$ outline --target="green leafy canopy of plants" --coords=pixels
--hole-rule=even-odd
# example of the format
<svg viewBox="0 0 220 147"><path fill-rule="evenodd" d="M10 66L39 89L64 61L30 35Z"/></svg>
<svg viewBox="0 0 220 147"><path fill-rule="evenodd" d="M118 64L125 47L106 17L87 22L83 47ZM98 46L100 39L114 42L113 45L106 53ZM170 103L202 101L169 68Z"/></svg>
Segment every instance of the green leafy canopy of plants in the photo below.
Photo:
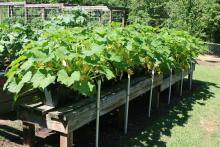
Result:
<svg viewBox="0 0 220 147"><path fill-rule="evenodd" d="M124 73L133 74L136 72L135 67L142 67L148 74L150 70L155 70L157 74L170 72L170 69L177 71L188 68L188 64L192 61L194 61L196 57L203 49L203 45L201 41L193 37L186 32L169 29L161 29L135 24L137 25L131 25L124 28L116 26L109 26L105 27L101 26L95 27L65 27L57 25L51 25L44 28L38 40L30 41L19 53L19 57L11 63L9 71L7 73L8 80L4 87L17 96L22 92L32 89L39 89L43 90L48 86L52 84L62 84L83 95L90 96L95 93L96 83L97 79L100 78L104 81L113 79L120 80Z"/></svg>

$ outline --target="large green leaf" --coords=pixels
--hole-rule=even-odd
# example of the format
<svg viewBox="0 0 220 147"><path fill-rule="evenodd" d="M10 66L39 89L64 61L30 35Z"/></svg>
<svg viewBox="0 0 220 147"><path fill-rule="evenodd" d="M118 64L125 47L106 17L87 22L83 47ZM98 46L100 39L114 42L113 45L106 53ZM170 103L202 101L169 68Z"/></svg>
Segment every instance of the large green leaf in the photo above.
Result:
<svg viewBox="0 0 220 147"><path fill-rule="evenodd" d="M62 85L63 84L69 87L70 86L73 84L74 84L75 81L79 81L80 79L80 73L79 71L75 71L70 75L72 76L68 76L67 72L63 69L61 70L57 73L58 78L57 79L58 83L59 81Z"/></svg>

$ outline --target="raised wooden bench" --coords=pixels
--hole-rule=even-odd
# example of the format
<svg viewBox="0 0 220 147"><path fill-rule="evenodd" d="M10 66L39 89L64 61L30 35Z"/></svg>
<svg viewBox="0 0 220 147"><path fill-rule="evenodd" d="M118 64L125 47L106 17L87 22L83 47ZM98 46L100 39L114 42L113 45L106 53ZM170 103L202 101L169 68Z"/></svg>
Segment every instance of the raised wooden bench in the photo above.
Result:
<svg viewBox="0 0 220 147"><path fill-rule="evenodd" d="M25 135L24 142L24 146L33 146L33 134L34 124L39 124L41 127L50 129L56 131L60 133L60 147L69 147L73 145L72 141L73 137L72 135L73 131L96 119L96 114L97 110L96 99L90 99L85 99L77 103L65 106L58 108L54 108L49 106L43 105L40 101L40 103L21 105L18 110L18 118L22 120L24 126L24 130L26 134L32 134L30 135ZM117 87L106 89L101 90L100 112L100 116L105 114L126 103L127 92L127 88L126 81L124 81L117 85ZM153 81L153 85L151 87L151 82L152 82L151 78L142 77L133 79L131 77L130 96L129 101L136 98L152 89L150 88L163 87L157 92L159 92L169 87L169 77L164 80L162 75L161 75L155 77ZM173 75L172 84L173 84L181 80L181 75ZM188 75L188 71L184 73L183 77Z"/></svg>

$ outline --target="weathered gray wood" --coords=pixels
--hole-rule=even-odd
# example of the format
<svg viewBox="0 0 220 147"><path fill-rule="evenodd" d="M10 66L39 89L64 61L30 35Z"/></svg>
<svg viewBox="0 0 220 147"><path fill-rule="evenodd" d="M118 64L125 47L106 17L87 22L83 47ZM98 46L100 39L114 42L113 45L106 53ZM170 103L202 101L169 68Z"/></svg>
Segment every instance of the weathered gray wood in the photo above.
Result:
<svg viewBox="0 0 220 147"><path fill-rule="evenodd" d="M160 90L161 92L168 88L169 86L169 77L165 79L164 78L162 84L160 88ZM172 77L172 84L171 82L172 85L176 83L176 82L181 80L181 73L177 73L179 74L174 74ZM188 70L185 70L183 73L183 77L187 76L188 74Z"/></svg>
<svg viewBox="0 0 220 147"><path fill-rule="evenodd" d="M42 20L45 20L45 8L41 8L41 16Z"/></svg>
<svg viewBox="0 0 220 147"><path fill-rule="evenodd" d="M56 131L66 133L71 132L93 120L96 118L96 104L94 100L90 99L86 99L85 101L79 103L72 106L68 106L64 108L59 108L55 110L46 110L49 112L45 114L40 111L46 112L45 111L45 109L41 110L38 109L41 105L42 104L38 104L39 106L24 106L20 107L19 114L19 118L40 124L42 126ZM100 116L105 114L122 105L125 104L126 100L126 86L124 86L124 89L122 89L113 93L107 95L103 95L101 101L101 103ZM150 90L150 83L151 79L145 79L145 80L137 82L135 80L131 83L130 100L131 100L146 92ZM156 76L154 82L154 87L160 85L163 78L162 76ZM34 107L33 110L29 108Z"/></svg>
<svg viewBox="0 0 220 147"><path fill-rule="evenodd" d="M27 2L0 2L0 6L24 6L26 3Z"/></svg>
<svg viewBox="0 0 220 147"><path fill-rule="evenodd" d="M160 87L159 85L156 89L156 93L157 101L156 108L159 109L160 103Z"/></svg>
<svg viewBox="0 0 220 147"><path fill-rule="evenodd" d="M126 11L124 11L126 10L122 11L122 26L125 27L126 23Z"/></svg>
<svg viewBox="0 0 220 147"><path fill-rule="evenodd" d="M67 134L60 133L60 147L72 147L73 145L73 132L71 132Z"/></svg>
<svg viewBox="0 0 220 147"><path fill-rule="evenodd" d="M111 25L112 21L112 17L113 19L112 14L112 10L110 10L109 13L109 22Z"/></svg>
<svg viewBox="0 0 220 147"><path fill-rule="evenodd" d="M60 9L64 7L64 5L62 4L25 4L24 7L29 8L60 8Z"/></svg>
<svg viewBox="0 0 220 147"><path fill-rule="evenodd" d="M171 71L169 79L169 88L168 101L168 106L170 104L171 98L172 86L172 82L173 78L171 77L173 77L172 70L171 68Z"/></svg>
<svg viewBox="0 0 220 147"><path fill-rule="evenodd" d="M66 134L75 130L93 120L96 118L96 104L94 99L86 99L73 105L55 109L47 107L41 104L30 105L21 107L20 113L19 117L25 120L29 120L29 121L38 123L42 126L56 131L65 133ZM106 96L106 94L102 95L100 106L100 116L105 114L122 105L126 103L126 86L124 86L124 89L119 89L114 92L109 92ZM140 95L145 93L150 90L151 80L150 78L147 79L136 82L136 81L131 82L130 100L134 99ZM155 76L154 84L153 87L156 87L160 85L167 85L164 83L163 76ZM180 79L179 76L173 75L173 83Z"/></svg>
<svg viewBox="0 0 220 147"><path fill-rule="evenodd" d="M7 13L8 17L10 17L11 11L11 6L9 4L8 9L8 15Z"/></svg>
<svg viewBox="0 0 220 147"><path fill-rule="evenodd" d="M35 125L27 122L22 121L24 122L22 122L23 124L23 140L24 138L23 143L23 147L34 147L35 130Z"/></svg>
<svg viewBox="0 0 220 147"><path fill-rule="evenodd" d="M28 22L28 8L24 8L24 11L25 21Z"/></svg>

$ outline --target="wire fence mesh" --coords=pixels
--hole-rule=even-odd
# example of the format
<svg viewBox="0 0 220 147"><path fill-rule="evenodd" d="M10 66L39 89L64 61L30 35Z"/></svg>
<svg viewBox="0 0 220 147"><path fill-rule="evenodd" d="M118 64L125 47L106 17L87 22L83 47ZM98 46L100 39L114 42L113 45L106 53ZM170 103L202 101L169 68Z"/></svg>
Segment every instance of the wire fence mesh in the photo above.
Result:
<svg viewBox="0 0 220 147"><path fill-rule="evenodd" d="M11 3L4 3L0 2L0 22L4 21L7 18L12 18L26 20L24 21L30 22L35 19L48 19L51 13L56 14L58 14L57 15L65 10L66 11L76 8L86 11L88 11L89 16L88 21L91 22L99 22L106 25L107 24L112 21L117 22L125 23L127 17L126 16L127 14L123 13L126 11L122 8L121 10L114 11L114 12L106 6L70 6L66 7L62 4L35 4L15 3L17 2Z"/></svg>

